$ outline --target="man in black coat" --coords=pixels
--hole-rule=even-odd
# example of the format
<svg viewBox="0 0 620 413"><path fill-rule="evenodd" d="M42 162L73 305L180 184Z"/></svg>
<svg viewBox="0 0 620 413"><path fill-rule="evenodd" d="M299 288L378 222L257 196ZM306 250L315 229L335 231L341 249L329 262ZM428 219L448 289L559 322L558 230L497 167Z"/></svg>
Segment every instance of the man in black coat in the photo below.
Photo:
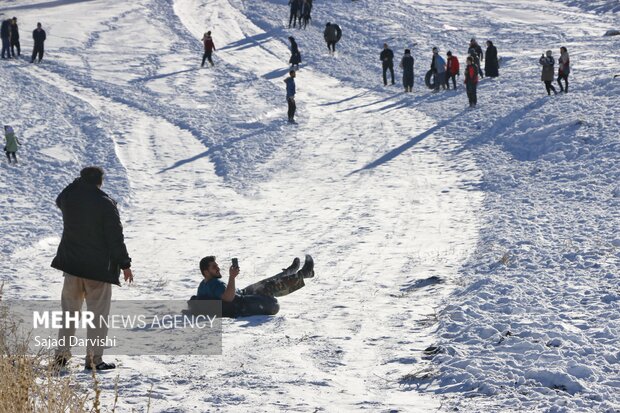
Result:
<svg viewBox="0 0 620 413"><path fill-rule="evenodd" d="M17 19L16 17L13 17L11 27L11 37L10 39L11 53L13 57L22 55L21 54L21 49L19 39L19 32L18 28ZM15 47L17 50L17 55L15 52Z"/></svg>
<svg viewBox="0 0 620 413"><path fill-rule="evenodd" d="M393 63L394 53L389 47L387 43L384 43L384 48L380 55L380 60L382 61L383 77L384 85L387 86L387 70L389 70L391 75L391 84L393 85L395 84L394 77L394 72Z"/></svg>
<svg viewBox="0 0 620 413"><path fill-rule="evenodd" d="M289 0L290 12L289 22L289 26L287 27L291 28L291 23L294 28L295 26L297 21L300 16L301 6L301 0ZM300 24L300 29L301 27L301 22Z"/></svg>
<svg viewBox="0 0 620 413"><path fill-rule="evenodd" d="M131 261L124 242L123 228L115 201L100 189L103 182L103 169L96 167L87 167L82 170L79 178L65 188L57 198L56 203L62 212L64 226L62 238L56 256L50 266L64 272L64 280L61 303L63 313L80 311L85 298L88 311L94 314L95 328L87 328L87 337L91 344L98 340L105 341L107 334L107 326L98 322L100 317L107 318L110 311L112 284L120 285L119 276L122 268L125 281L132 283ZM64 327L59 330L59 346L56 352L56 365L60 367L65 366L71 356L70 337L75 336L75 327L68 326L63 323ZM87 369L107 370L115 368L114 364L102 362L104 345L88 344L85 365Z"/></svg>
<svg viewBox="0 0 620 413"><path fill-rule="evenodd" d="M2 59L10 58L10 49L11 23L11 19L7 19L1 22L0 29L0 35L2 42L2 50L1 55Z"/></svg>
<svg viewBox="0 0 620 413"><path fill-rule="evenodd" d="M499 76L499 66L497 50L493 44L490 40L486 42L487 47L485 57L485 76L493 78Z"/></svg>
<svg viewBox="0 0 620 413"><path fill-rule="evenodd" d="M33 64L38 54L38 62L40 63L43 57L44 51L44 43L46 39L46 32L42 28L41 23L37 23L37 28L33 31L33 35L34 45L31 62Z"/></svg>

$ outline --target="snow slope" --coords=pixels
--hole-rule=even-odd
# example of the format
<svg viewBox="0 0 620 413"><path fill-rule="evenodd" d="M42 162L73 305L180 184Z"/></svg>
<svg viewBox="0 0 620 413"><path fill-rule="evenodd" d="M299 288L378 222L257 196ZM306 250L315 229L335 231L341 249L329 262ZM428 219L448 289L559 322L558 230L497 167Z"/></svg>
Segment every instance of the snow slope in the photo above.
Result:
<svg viewBox="0 0 620 413"><path fill-rule="evenodd" d="M202 255L239 256L248 284L286 265L292 256L311 251L317 263L317 277L305 289L281 300L283 309L277 317L225 322L223 357L121 357L120 407L144 409L149 397L155 411L357 411L617 411L620 355L618 348L619 178L616 100L620 80L612 80L618 41L600 36L619 22L614 14L594 15L547 0L441 2L403 0L386 5L372 0L316 2L313 27L305 31L285 29L286 1L197 0L132 2L95 1L17 9L23 28L41 19L48 30L48 61L38 68L22 62L2 62L1 80L18 86L0 97L2 108L19 107L7 118L27 144L19 154L25 162L19 168L0 167L2 234L3 277L10 297L53 298L60 296L61 276L48 268L61 230L60 216L52 207L55 195L87 163L102 163L110 175L104 187L120 200L138 283L115 291L115 298L186 299L198 285L197 262ZM434 45L462 57L471 36L493 39L503 59L500 78L481 82L478 111L466 111L463 91L431 94L419 87ZM416 91L411 97L379 85L378 52L386 40L399 57L403 48L412 46L416 60ZM574 62L569 96L545 97L537 61L542 51L567 46ZM300 126L283 125L283 84L288 58L286 36L296 37L305 62L297 78ZM336 58L327 57L321 31L325 20L340 23L344 33ZM198 70L201 34L208 29L214 31L216 68ZM429 363L422 350L434 343L441 352ZM111 376L103 388L113 389Z"/></svg>

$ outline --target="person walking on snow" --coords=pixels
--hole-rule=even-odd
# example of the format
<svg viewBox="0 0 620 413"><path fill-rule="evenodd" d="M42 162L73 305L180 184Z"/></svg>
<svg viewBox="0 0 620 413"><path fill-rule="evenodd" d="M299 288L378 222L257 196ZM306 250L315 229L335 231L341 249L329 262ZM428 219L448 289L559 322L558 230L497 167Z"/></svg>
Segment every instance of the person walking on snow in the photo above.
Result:
<svg viewBox="0 0 620 413"><path fill-rule="evenodd" d="M204 47L204 52L202 60L201 67L204 67L205 61L208 60L211 66L215 66L212 60L212 52L216 50L213 40L211 36L211 31L207 31L203 36L202 40Z"/></svg>
<svg viewBox="0 0 620 413"><path fill-rule="evenodd" d="M43 57L44 53L44 43L46 39L46 32L42 28L41 23L37 23L37 28L33 32L34 46L31 61L31 63L34 63L36 57L38 56L38 63L40 63Z"/></svg>
<svg viewBox="0 0 620 413"><path fill-rule="evenodd" d="M289 0L290 12L289 20L289 24L288 27L291 28L291 23L294 28L296 25L297 20L298 20L301 7L301 0Z"/></svg>
<svg viewBox="0 0 620 413"><path fill-rule="evenodd" d="M312 0L303 0L303 2L300 15L303 20L303 28L306 29L307 25L310 23L311 19L312 4Z"/></svg>
<svg viewBox="0 0 620 413"><path fill-rule="evenodd" d="M0 29L0 35L2 42L2 47L1 58L3 59L12 57L10 55L11 28L11 20L7 19L1 22ZM6 57L4 56L6 52Z"/></svg>
<svg viewBox="0 0 620 413"><path fill-rule="evenodd" d="M5 134L5 143L4 150L8 159L9 165L11 162L11 157L13 158L13 162L17 165L16 153L18 149L18 146L21 146L21 144L15 135L13 128L10 126L6 125L4 126Z"/></svg>
<svg viewBox="0 0 620 413"><path fill-rule="evenodd" d="M336 24L332 24L331 22L327 22L326 27L324 31L324 38L327 44L328 49L330 54L334 55L336 51L336 43L340 40L342 33L340 27Z"/></svg>
<svg viewBox="0 0 620 413"><path fill-rule="evenodd" d="M546 90L549 96L551 95L551 91L553 91L554 95L557 95L557 92L552 83L554 79L554 70L555 60L552 55L552 51L548 50L545 55L544 53L539 60L540 65L542 65L542 72L541 79L545 84Z"/></svg>
<svg viewBox="0 0 620 413"><path fill-rule="evenodd" d="M557 81L560 87L560 91L564 93L568 93L568 77L570 73L570 60L568 52L566 47L560 47L560 57L558 60L559 69L558 67L558 76ZM565 86L564 88L561 82L562 78L565 82Z"/></svg>
<svg viewBox="0 0 620 413"><path fill-rule="evenodd" d="M406 92L411 92L414 84L414 59L411 55L410 49L405 49L403 58L401 60L400 67L403 71L403 84Z"/></svg>
<svg viewBox="0 0 620 413"><path fill-rule="evenodd" d="M296 73L293 69L289 73L290 76L283 81L286 83L286 96L288 107L288 123L295 123L294 116L295 118L296 106L295 100L296 88L295 81Z"/></svg>
<svg viewBox="0 0 620 413"><path fill-rule="evenodd" d="M115 201L101 190L104 174L103 168L95 167L87 167L81 170L80 175L59 194L55 203L62 213L64 227L61 240L51 266L63 272L64 279L61 297L62 314L73 314L80 311L85 299L88 312L94 313L94 321L87 330L88 344L86 350L85 369L108 370L117 367L112 363L105 363L102 358L105 347L101 343L105 343L108 331L106 323L100 321L108 318L111 305L112 285L120 285L120 272L123 272L125 281L131 283L133 279L131 263L124 240L123 227ZM71 355L71 344L75 335L75 323L70 323L64 316L58 333L59 345L56 351L54 365L57 370L67 365Z"/></svg>
<svg viewBox="0 0 620 413"><path fill-rule="evenodd" d="M475 38L472 38L469 45L468 54L469 55L474 57L474 64L479 68L479 73L480 79L484 77L481 66L481 63L484 59L484 55L481 46L477 42Z"/></svg>
<svg viewBox="0 0 620 413"><path fill-rule="evenodd" d="M474 62L474 57L468 55L467 60L467 65L465 71L465 76L464 85L465 83L470 108L475 108L477 104L477 91L478 77L479 71Z"/></svg>
<svg viewBox="0 0 620 413"><path fill-rule="evenodd" d="M439 50L436 46L432 49L433 53L431 65L431 71L433 72L435 79L435 92L438 92L440 88L446 89L446 64L443 58L439 54Z"/></svg>
<svg viewBox="0 0 620 413"><path fill-rule="evenodd" d="M389 69L391 76L391 84L393 85L395 84L394 77L394 68L393 64L394 54L392 50L389 47L387 43L384 43L383 50L380 54L380 60L382 61L383 77L383 81L385 86L387 86L387 72Z"/></svg>
<svg viewBox="0 0 620 413"><path fill-rule="evenodd" d="M301 55L299 51L298 46L294 37L290 36L289 40L291 44L290 51L291 49L291 56L289 62L291 65L291 69L296 70L300 69L299 68L299 64L300 64L302 60Z"/></svg>
<svg viewBox="0 0 620 413"><path fill-rule="evenodd" d="M19 32L18 28L17 19L16 17L13 17L11 27L10 45L11 47L11 54L13 57L22 55L21 54L21 49L19 39ZM15 47L17 50L17 55L15 52Z"/></svg>
<svg viewBox="0 0 620 413"><path fill-rule="evenodd" d="M499 63L498 58L497 49L489 39L486 43L487 47L485 55L485 76L489 77L494 78L499 76Z"/></svg>
<svg viewBox="0 0 620 413"><path fill-rule="evenodd" d="M453 55L451 51L447 51L447 61L446 65L447 79L446 81L447 89L450 89L449 84L451 79L453 83L454 89L455 91L457 88L456 76L460 73L460 67L459 62L457 57Z"/></svg>

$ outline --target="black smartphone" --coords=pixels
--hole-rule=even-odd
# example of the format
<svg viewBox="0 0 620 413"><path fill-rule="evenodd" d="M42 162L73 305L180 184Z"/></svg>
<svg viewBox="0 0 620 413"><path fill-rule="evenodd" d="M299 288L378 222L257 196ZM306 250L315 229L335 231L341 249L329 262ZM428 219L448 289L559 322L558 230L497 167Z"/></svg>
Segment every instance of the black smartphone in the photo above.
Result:
<svg viewBox="0 0 620 413"><path fill-rule="evenodd" d="M239 268L238 261L238 259L236 258L232 258L232 266L235 268Z"/></svg>

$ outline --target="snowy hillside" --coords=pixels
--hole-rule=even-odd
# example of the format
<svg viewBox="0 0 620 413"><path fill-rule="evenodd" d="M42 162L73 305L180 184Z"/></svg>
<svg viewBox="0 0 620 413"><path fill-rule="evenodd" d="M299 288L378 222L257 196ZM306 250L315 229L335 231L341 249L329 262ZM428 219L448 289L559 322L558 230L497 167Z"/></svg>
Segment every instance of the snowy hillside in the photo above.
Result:
<svg viewBox="0 0 620 413"><path fill-rule="evenodd" d="M130 2L92 1L2 2L0 14L19 17L24 58L0 62L0 82L8 86L0 97L0 122L12 125L22 143L18 167L0 163L1 277L7 298L59 299L63 276L49 267L62 233L62 220L54 198L88 164L106 168L104 189L118 200L137 283L114 289L113 299L188 299L202 279L197 268L200 257L213 254L224 264L235 255L242 265L241 286L277 272L295 256L313 253L317 275L304 289L282 299L279 315L225 321L222 356L107 356L122 367L102 377L103 401L111 404L115 376L119 375L119 408L158 411L322 411L615 412L620 411L620 163L617 62L619 38L601 36L610 28L620 28L618 14L585 12L576 1L528 0L433 1L315 0L312 26L306 30L288 29L287 0L139 0ZM463 61L471 37L493 40L501 57L500 78L481 80L477 110L469 110L463 89L435 94L422 86L433 46L452 51ZM537 58L550 48L557 57L559 46L567 46L572 62L570 94L546 97ZM408 46L416 59L414 94L401 93L399 68L396 87L382 87L379 56L383 42L389 43L398 59ZM289 55L287 36L296 37L304 61L297 75L298 126L285 124L284 82ZM30 65L31 31L39 20L47 31L46 55L41 65ZM328 56L322 33L326 21L337 22L344 32L335 57ZM199 68L204 31L213 30L215 68ZM78 380L89 380L77 359L72 366ZM439 347L436 355L423 352L429 346Z"/></svg>

